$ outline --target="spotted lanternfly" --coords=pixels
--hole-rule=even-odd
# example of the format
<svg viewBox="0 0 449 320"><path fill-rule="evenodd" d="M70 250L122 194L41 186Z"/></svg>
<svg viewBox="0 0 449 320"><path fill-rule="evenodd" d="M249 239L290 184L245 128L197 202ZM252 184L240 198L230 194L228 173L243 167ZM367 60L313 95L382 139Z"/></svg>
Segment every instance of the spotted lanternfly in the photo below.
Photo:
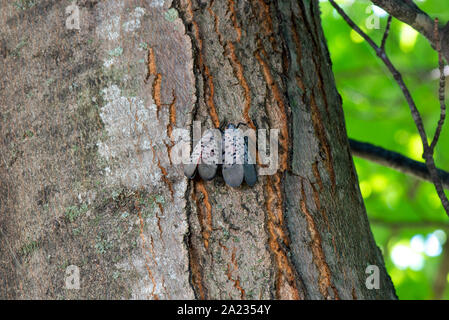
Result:
<svg viewBox="0 0 449 320"><path fill-rule="evenodd" d="M207 181L213 179L216 175L218 164L221 163L220 153L221 145L217 144L221 141L214 136L214 131L208 130L198 142L194 148L192 154L190 158L190 163L184 165L184 172L187 177L191 179L195 177L197 171L202 179Z"/></svg>
<svg viewBox="0 0 449 320"><path fill-rule="evenodd" d="M249 147L251 141L247 136L243 136L237 125L229 124L226 128L224 133L222 153L223 157L222 174L225 181L230 187L237 187L241 185L244 179L249 186L254 186L257 181L257 173L254 160L255 158L251 151L256 151Z"/></svg>
<svg viewBox="0 0 449 320"><path fill-rule="evenodd" d="M187 177L191 179L195 177L197 170L202 180L210 180L215 177L221 165L223 180L230 186L235 188L240 186L244 181L250 186L254 186L257 181L257 173L255 163L255 146L250 144L254 142L246 136L245 137L236 125L229 124L224 131L221 138L214 135L212 131L207 131L196 145L191 156L191 162L184 166L184 172Z"/></svg>

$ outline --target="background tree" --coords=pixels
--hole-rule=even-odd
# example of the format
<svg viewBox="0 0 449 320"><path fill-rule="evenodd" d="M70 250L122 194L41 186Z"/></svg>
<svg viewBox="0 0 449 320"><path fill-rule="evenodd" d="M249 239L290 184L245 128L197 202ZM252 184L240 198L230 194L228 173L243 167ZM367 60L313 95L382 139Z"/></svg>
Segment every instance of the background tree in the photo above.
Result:
<svg viewBox="0 0 449 320"><path fill-rule="evenodd" d="M351 140L353 154L370 160L370 162L355 158L355 162L372 229L377 242L383 251L387 267L400 298L420 299L449 297L446 286L448 253L446 249L447 217L431 183L416 180L414 176L430 180L422 158L423 148L408 106L401 90L368 43L349 27L330 4L324 2L321 7L323 25L330 49L338 88L343 97L346 120L349 136L361 141L368 141L383 148L374 148L369 144ZM394 15L386 47L387 55L402 75L420 112L430 142L440 116L438 110L438 84L439 72L437 66L438 56L435 50L433 18L438 17L440 21L439 35L442 41L443 56L447 55L444 51L446 39L445 24L449 18L446 4L436 1L418 1L419 8L411 1L372 1L389 12L375 6L369 1L340 1L339 3L359 27L377 43L381 44L389 13ZM434 156L437 164L447 170L447 155L445 151L449 137L444 125ZM440 174L443 185L447 188L447 171ZM372 17L378 18L378 29L366 22L376 21ZM430 30L429 39L422 30L423 26ZM383 166L388 166L406 174L400 174ZM349 61L347 56L358 57Z"/></svg>
<svg viewBox="0 0 449 320"><path fill-rule="evenodd" d="M1 114L0 215L1 296L5 298L172 298L388 299L396 297L381 254L372 236L350 152L340 97L336 90L326 43L323 35L317 1L94 1L79 1L80 30L66 28L66 8L71 2L33 1L1 2L0 39L2 74L0 97ZM255 188L229 189L219 177L212 182L186 181L181 167L171 164L168 156L173 144L171 137L175 128L191 128L192 120L200 120L204 126L216 127L229 122L244 122L253 128L280 128L280 169L275 176L261 177ZM65 271L70 264L81 269L81 290L68 290L64 288ZM377 265L380 269L380 290L369 290L365 285L367 265Z"/></svg>

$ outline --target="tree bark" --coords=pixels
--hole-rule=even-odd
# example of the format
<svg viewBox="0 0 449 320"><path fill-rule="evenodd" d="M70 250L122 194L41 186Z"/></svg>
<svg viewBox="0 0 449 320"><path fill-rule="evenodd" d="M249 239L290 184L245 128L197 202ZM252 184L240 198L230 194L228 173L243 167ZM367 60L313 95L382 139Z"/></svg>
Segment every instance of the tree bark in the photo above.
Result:
<svg viewBox="0 0 449 320"><path fill-rule="evenodd" d="M341 100L335 86L327 47L321 26L318 1L250 1L136 0L78 1L81 19L80 30L66 29L65 2L41 0L19 8L9 1L2 0L0 27L1 92L0 237L0 298L101 299L135 298L175 299L396 299L395 292L370 229L348 143ZM171 138L174 128L191 128L195 119L210 128L241 121L256 129L279 129L279 171L274 175L260 177L255 187L229 188L220 177L208 182L185 179L181 166L171 164L169 155L174 143ZM80 268L80 290L69 290L65 288L66 269L71 264ZM380 289L368 289L366 268L371 264L379 267Z"/></svg>

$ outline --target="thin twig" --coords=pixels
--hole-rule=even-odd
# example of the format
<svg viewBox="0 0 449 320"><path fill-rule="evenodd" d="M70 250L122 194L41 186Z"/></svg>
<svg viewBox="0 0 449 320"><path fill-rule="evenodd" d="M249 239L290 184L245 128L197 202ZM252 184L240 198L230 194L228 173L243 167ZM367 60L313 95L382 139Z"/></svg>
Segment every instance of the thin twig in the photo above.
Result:
<svg viewBox="0 0 449 320"><path fill-rule="evenodd" d="M386 29L385 30L381 44L381 49L384 50L385 50L385 47L386 41L388 37L391 25L392 17L390 14L387 21Z"/></svg>
<svg viewBox="0 0 449 320"><path fill-rule="evenodd" d="M442 128L444 124L446 115L445 94L445 81L444 64L441 51L441 47L439 33L438 22L438 18L436 18L435 21L434 36L436 40L436 49L438 53L439 68L440 74L439 91L440 113L440 118L436 129L435 134L430 147L431 151L433 152L440 136Z"/></svg>
<svg viewBox="0 0 449 320"><path fill-rule="evenodd" d="M386 54L385 50L377 45L366 33L362 31L340 7L336 4L334 0L328 0L336 10L342 17L358 34L364 38L367 42L375 51L378 57L382 60L389 70L401 89L410 109L412 117L415 123L423 145L423 158L424 158L433 183L446 213L449 217L449 201L445 193L436 168L433 156L433 151L429 146L422 118L418 110L410 92L403 79L401 74L392 63Z"/></svg>

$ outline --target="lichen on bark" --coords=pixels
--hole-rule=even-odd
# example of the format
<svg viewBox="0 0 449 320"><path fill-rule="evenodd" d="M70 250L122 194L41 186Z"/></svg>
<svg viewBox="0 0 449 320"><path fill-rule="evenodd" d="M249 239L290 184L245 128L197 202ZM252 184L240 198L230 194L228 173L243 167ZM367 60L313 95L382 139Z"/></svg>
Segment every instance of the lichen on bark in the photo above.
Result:
<svg viewBox="0 0 449 320"><path fill-rule="evenodd" d="M334 83L329 56L321 28L317 1L252 1L134 0L80 1L81 30L65 29L65 3L41 0L29 8L19 9L3 0L0 23L0 43L2 66L0 162L0 257L1 298L87 299L91 298L210 299L311 299L394 298L394 291L371 234L348 146L341 101ZM278 172L272 176L261 176L255 187L228 188L220 176L209 182L185 179L181 167L171 163L172 133L175 128L190 129L194 120L199 120L204 127L218 127L223 124L244 122L253 129L280 129ZM371 291L365 287L365 267L376 263L382 270L381 290ZM77 265L81 270L81 290L66 290L63 284L67 265Z"/></svg>

